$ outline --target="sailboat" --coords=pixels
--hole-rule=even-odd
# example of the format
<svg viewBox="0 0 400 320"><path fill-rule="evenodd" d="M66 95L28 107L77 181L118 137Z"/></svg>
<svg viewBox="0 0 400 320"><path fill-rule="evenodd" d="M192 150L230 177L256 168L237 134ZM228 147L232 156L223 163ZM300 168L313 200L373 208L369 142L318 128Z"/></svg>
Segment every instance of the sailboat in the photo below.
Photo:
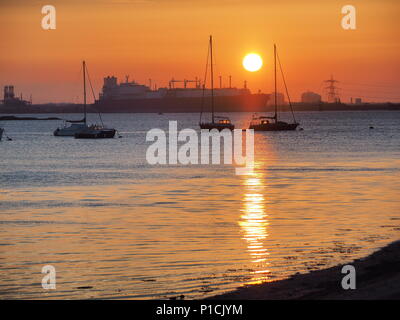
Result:
<svg viewBox="0 0 400 320"><path fill-rule="evenodd" d="M79 120L66 120L63 127L61 127L57 128L54 132L54 136L74 136L76 132L77 133L83 130L88 129L86 111L86 80L85 69L86 71L85 61L83 61L83 70L84 92L84 110L83 108L84 115L83 119Z"/></svg>
<svg viewBox="0 0 400 320"><path fill-rule="evenodd" d="M202 116L202 112L201 110L200 116L200 120L199 125L201 129L206 129L210 130L212 129L216 129L219 131L226 129L232 130L234 129L234 125L233 125L228 117L216 116L215 117L214 110L214 90L213 67L213 54L212 37L210 34L209 43L209 47L211 75L210 74L211 80L211 122L202 122L201 120ZM208 58L207 60L207 65L208 63Z"/></svg>
<svg viewBox="0 0 400 320"><path fill-rule="evenodd" d="M254 115L250 123L249 129L252 129L256 131L291 131L295 130L300 125L296 120L294 115L293 110L287 88L282 69L279 61L279 64L283 79L287 95L293 118L293 123L289 123L282 121L278 120L277 90L277 53L276 46L274 43L274 81L275 85L274 100L275 111L273 117L267 116L260 116Z"/></svg>
<svg viewBox="0 0 400 320"><path fill-rule="evenodd" d="M86 73L87 69L85 61L83 61L83 77L84 101L83 105L84 113L84 118L80 120L67 120L64 126L55 130L54 133L55 136L73 136L76 138L94 139L105 138L114 138L116 131L115 129L105 128L104 125L87 125L87 115L86 92ZM68 122L71 125L67 125Z"/></svg>
<svg viewBox="0 0 400 320"><path fill-rule="evenodd" d="M88 128L88 127L86 123L86 116L84 119L80 120L66 120L64 126L56 129L53 134L55 135L53 136L74 136L75 134L76 133ZM68 122L71 125L67 125Z"/></svg>
<svg viewBox="0 0 400 320"><path fill-rule="evenodd" d="M98 125L93 125L86 129L79 132L75 133L74 137L77 139L101 139L114 138L116 131L115 129L111 128L105 128L104 126Z"/></svg>

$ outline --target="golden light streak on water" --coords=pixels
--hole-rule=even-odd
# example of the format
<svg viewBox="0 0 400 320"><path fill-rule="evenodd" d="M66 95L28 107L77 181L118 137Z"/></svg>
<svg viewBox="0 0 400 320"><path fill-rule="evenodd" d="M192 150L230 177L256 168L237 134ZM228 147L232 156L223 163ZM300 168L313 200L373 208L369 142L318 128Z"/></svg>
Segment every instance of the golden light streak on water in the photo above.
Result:
<svg viewBox="0 0 400 320"><path fill-rule="evenodd" d="M268 254L268 248L265 248L264 241L268 236L267 228L269 223L268 223L265 205L264 190L264 186L262 183L262 175L258 173L254 173L243 181L245 189L242 201L243 202L242 213L239 222L243 234L241 238L247 242L247 249L251 258L251 261L254 266L253 276L247 284L251 284L264 282L268 280L268 275L270 271L265 267L269 265L267 258Z"/></svg>

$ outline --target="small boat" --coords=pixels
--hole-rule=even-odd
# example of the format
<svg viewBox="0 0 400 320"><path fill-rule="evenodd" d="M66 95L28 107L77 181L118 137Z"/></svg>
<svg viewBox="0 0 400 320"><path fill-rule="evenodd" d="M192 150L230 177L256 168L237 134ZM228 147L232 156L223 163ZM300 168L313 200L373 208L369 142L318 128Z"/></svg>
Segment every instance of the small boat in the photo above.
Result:
<svg viewBox="0 0 400 320"><path fill-rule="evenodd" d="M74 137L77 139L101 139L114 138L116 131L115 129L111 129L105 128L102 126L94 125L82 131L75 133Z"/></svg>
<svg viewBox="0 0 400 320"><path fill-rule="evenodd" d="M234 130L234 126L228 117L216 116L214 114L214 93L213 80L214 82L213 75L213 53L212 40L212 36L210 36L209 41L210 66L211 72L210 76L211 78L211 113L212 119L211 117L211 122L203 122L201 121L203 110L203 105L200 115L200 120L199 125L201 129L209 129L207 130L218 129L216 130L221 131L224 129ZM203 87L203 103L204 97L205 85ZM208 64L208 58L207 60L207 66ZM215 120L218 119L218 121Z"/></svg>
<svg viewBox="0 0 400 320"><path fill-rule="evenodd" d="M253 117L250 124L249 129L253 129L255 131L287 131L296 130L299 124L297 123L289 123L281 121L277 121L275 117L270 117L253 115ZM269 120L273 120L274 121L269 121Z"/></svg>
<svg viewBox="0 0 400 320"><path fill-rule="evenodd" d="M288 92L285 80L283 76L283 72L280 63L279 63L287 95L293 118L293 123L288 123L283 121L279 121L278 118L277 92L277 80L276 71L277 67L276 62L277 58L276 45L274 45L274 77L275 87L274 98L275 112L273 117L265 116L259 116L256 114L254 114L250 123L249 128L255 131L291 131L295 130L299 125L295 118L292 106Z"/></svg>
<svg viewBox="0 0 400 320"><path fill-rule="evenodd" d="M2 137L4 130L3 128L0 128L0 142L2 139Z"/></svg>
<svg viewBox="0 0 400 320"><path fill-rule="evenodd" d="M200 128L202 129L206 129L210 130L212 129L216 129L219 131L220 131L224 129L234 130L234 126L231 122L229 118L220 116L216 116L212 117L214 118L211 123L200 123ZM219 119L216 123L215 118L217 118Z"/></svg>
<svg viewBox="0 0 400 320"><path fill-rule="evenodd" d="M73 136L77 133L82 131L89 128L88 127L86 123L86 120L80 121L77 123L75 123L71 120L66 120L64 126L59 128L58 128L53 132L54 136ZM70 122L70 125L66 124Z"/></svg>
<svg viewBox="0 0 400 320"><path fill-rule="evenodd" d="M84 118L80 120L66 120L63 126L58 128L53 132L54 136L71 136L73 137L76 133L80 132L89 128L87 124L86 107L86 69L85 61L83 61L83 71L84 93L84 106L83 110L84 114Z"/></svg>
<svg viewBox="0 0 400 320"><path fill-rule="evenodd" d="M66 120L64 126L55 130L54 133L55 136L72 136L76 138L98 139L103 138L113 138L115 135L116 129L105 128L103 124L101 125L87 125L87 110L86 97L86 74L87 68L84 60L83 62L83 74L84 104L83 102L84 110L84 118L80 120ZM91 86L91 84L89 77L89 82ZM70 125L66 124L69 123Z"/></svg>

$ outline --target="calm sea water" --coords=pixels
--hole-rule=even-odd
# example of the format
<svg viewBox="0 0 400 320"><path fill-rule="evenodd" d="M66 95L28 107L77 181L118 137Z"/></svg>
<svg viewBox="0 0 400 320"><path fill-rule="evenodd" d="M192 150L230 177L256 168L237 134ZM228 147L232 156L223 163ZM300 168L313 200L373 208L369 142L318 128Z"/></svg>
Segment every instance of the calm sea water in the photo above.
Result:
<svg viewBox="0 0 400 320"><path fill-rule="evenodd" d="M285 278L292 274L323 268L366 255L394 240L398 240L400 233L400 112L304 112L297 115L305 131L255 133L255 174L251 176L237 176L232 165L150 166L144 156L150 143L145 140L146 132L152 128L168 129L168 120L177 120L179 128L197 128L198 114L103 114L106 123L118 129L124 138L94 141L55 137L51 133L61 123L57 121L7 121L0 124L14 141L0 141L0 298L134 298L138 299L167 298L183 295L187 298L200 298L231 290L242 285ZM43 290L41 268L49 264L56 268L57 286L55 290ZM247 127L251 114L230 114L237 127Z"/></svg>

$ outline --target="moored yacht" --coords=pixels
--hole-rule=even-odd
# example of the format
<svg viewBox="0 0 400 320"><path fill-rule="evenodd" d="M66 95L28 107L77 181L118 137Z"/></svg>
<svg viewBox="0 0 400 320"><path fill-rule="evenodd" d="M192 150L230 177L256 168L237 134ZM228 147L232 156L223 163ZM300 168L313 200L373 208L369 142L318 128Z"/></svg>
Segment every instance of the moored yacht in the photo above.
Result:
<svg viewBox="0 0 400 320"><path fill-rule="evenodd" d="M288 123L283 121L279 121L274 117L260 116L256 116L258 115L254 114L249 126L249 129L253 129L255 131L287 131L296 130L299 124L297 123Z"/></svg>
<svg viewBox="0 0 400 320"><path fill-rule="evenodd" d="M212 36L210 36L209 41L210 66L211 72L210 76L211 78L211 122L202 122L201 120L203 112L201 110L200 117L200 121L199 125L201 129L207 129L209 130L216 129L219 131L226 129L233 130L234 126L228 117L216 116L214 114L214 101L213 68L213 53L212 40ZM207 64L208 66L208 58L207 60ZM215 120L218 119L218 121Z"/></svg>
<svg viewBox="0 0 400 320"><path fill-rule="evenodd" d="M57 128L54 132L54 136L75 136L75 134L80 132L89 128L87 124L87 118L86 113L87 115L86 106L86 68L85 61L83 61L83 72L84 94L84 102L83 106L84 118L81 120L66 120L63 127L61 127Z"/></svg>
<svg viewBox="0 0 400 320"><path fill-rule="evenodd" d="M200 123L200 128L202 129L206 129L210 130L212 129L216 129L220 131L224 129L234 130L234 125L233 125L228 117L216 116L214 116L212 122L208 123ZM215 119L218 119L216 122Z"/></svg>
<svg viewBox="0 0 400 320"><path fill-rule="evenodd" d="M79 132L75 133L74 137L77 139L101 139L114 138L116 131L115 129L111 128L106 128L102 126L94 125L92 125L92 126Z"/></svg>
<svg viewBox="0 0 400 320"><path fill-rule="evenodd" d="M89 128L88 127L85 120L83 121L75 122L67 120L64 125L63 127L57 128L54 132L54 136L73 136L77 133ZM66 124L70 122L70 125Z"/></svg>
<svg viewBox="0 0 400 320"><path fill-rule="evenodd" d="M86 74L87 68L84 60L83 63L83 77L84 101L83 105L84 109L84 118L81 120L67 120L64 127L58 128L54 131L54 136L72 136L76 138L94 139L107 138L112 138L115 136L116 130L112 128L105 128L103 124L99 125L97 124L88 126L87 121L87 117L86 90ZM91 84L89 76L89 82L91 86ZM92 89L93 94L94 96L93 87ZM66 124L69 123L70 125Z"/></svg>
<svg viewBox="0 0 400 320"><path fill-rule="evenodd" d="M248 129L252 129L255 131L291 131L296 130L299 124L296 120L294 114L287 88L282 69L280 62L279 63L280 68L287 95L293 118L293 123L288 123L283 121L279 121L278 118L277 92L277 66L276 64L277 60L277 56L276 45L274 45L274 80L275 86L274 99L274 103L275 109L274 116L259 116L255 114L253 116Z"/></svg>

